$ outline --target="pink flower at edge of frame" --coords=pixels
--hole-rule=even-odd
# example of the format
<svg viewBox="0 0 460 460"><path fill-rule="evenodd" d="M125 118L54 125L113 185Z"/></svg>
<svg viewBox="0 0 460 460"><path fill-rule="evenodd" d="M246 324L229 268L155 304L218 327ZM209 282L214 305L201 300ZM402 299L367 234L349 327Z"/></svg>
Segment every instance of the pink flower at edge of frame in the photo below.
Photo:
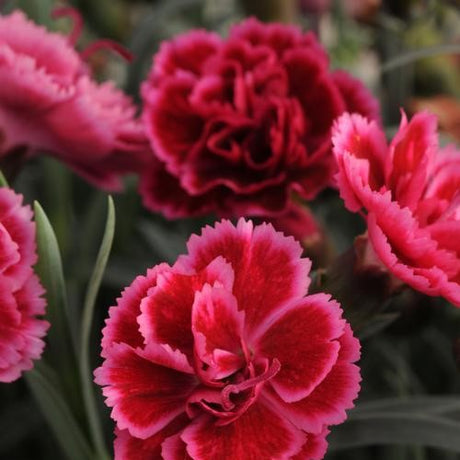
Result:
<svg viewBox="0 0 460 460"><path fill-rule="evenodd" d="M22 196L14 193L10 188L0 188L0 348L0 382L11 382L19 378L23 372L33 367L33 360L39 359L45 345L43 338L49 326L46 321L39 319L45 312L44 290L31 266L36 262L35 235L35 224L31 221L32 215L30 207L22 205Z"/></svg>
<svg viewBox="0 0 460 460"><path fill-rule="evenodd" d="M243 459L249 450L253 457L304 458L321 459L326 451L328 426L343 422L359 391L360 373L355 363L359 358L359 343L344 320L339 304L324 294L308 295L310 261L301 257L302 249L294 239L277 232L268 224L253 226L252 222L240 219L236 226L225 220L212 227L205 227L200 236L193 235L188 242L188 254L181 256L172 267L165 264L150 269L145 276L139 276L110 309L102 340L104 363L95 372L96 382L101 385L116 424L115 459L143 459L147 454L158 458Z"/></svg>
<svg viewBox="0 0 460 460"><path fill-rule="evenodd" d="M400 127L391 144L387 145L383 131L376 124L357 114L344 114L335 123L333 131L334 150L339 170L336 177L340 193L348 209L353 212L362 211L367 221L369 238L376 255L392 274L415 289L428 295L444 297L453 304L460 307L460 242L456 236L460 230L460 153L452 146L443 149L439 147L436 129L436 117L426 112L419 112L409 122L403 113Z"/></svg>
<svg viewBox="0 0 460 460"><path fill-rule="evenodd" d="M92 80L88 67L72 45L71 39L60 34L51 32L27 19L20 10L0 18L0 36L3 40L0 46L0 156L4 162L19 147L27 148L31 156L46 153L61 160L89 181L100 187L112 190L121 189L120 177L125 174L140 171L148 159L150 149L141 123L135 117L136 110L130 98L114 87L111 81L99 84Z"/></svg>

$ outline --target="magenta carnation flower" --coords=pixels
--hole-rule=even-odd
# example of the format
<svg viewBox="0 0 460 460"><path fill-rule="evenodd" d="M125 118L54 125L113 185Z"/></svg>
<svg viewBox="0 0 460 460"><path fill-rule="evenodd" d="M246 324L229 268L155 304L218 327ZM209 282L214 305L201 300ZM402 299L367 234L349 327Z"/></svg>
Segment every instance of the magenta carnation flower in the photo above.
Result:
<svg viewBox="0 0 460 460"><path fill-rule="evenodd" d="M22 12L16 11L9 15L0 17L0 158L16 154L19 148L25 150L29 156L43 152L49 153L63 161L88 180L101 187L112 189L120 187L119 174L138 170L148 149L141 123L135 120L135 108L130 99L110 82L99 84L91 79L88 67L72 46L79 34L79 23L71 37L49 32L44 28L28 20ZM88 55L93 47L83 54Z"/></svg>
<svg viewBox="0 0 460 460"><path fill-rule="evenodd" d="M11 382L20 377L22 371L30 369L33 365L32 360L39 358L44 348L43 338L49 325L46 321L41 320L36 317L45 313L45 300L41 297L44 291L32 268L37 259L35 249L35 224L31 221L32 212L29 206L22 206L22 196L16 194L8 188L0 188L0 382Z"/></svg>
<svg viewBox="0 0 460 460"><path fill-rule="evenodd" d="M334 150L339 169L337 179L341 195L350 211L363 213L368 225L368 236L376 256L395 276L415 289L429 295L444 297L454 304L460 307L460 153L451 146L443 149L439 148L436 130L436 118L428 113L422 112L415 115L409 123L404 114L399 130L388 147L383 132L375 123L355 114L344 114L336 122L333 132Z"/></svg>
<svg viewBox="0 0 460 460"><path fill-rule="evenodd" d="M116 306L111 308L103 333L102 346L103 365L95 371L96 382L104 387L103 392L116 424L115 459L156 458L229 459L258 458L322 459L327 447L325 439L329 425L343 422L359 391L360 369L353 363L359 359L359 343L343 318L339 304L325 294L306 295L309 283L310 260L301 258L302 248L292 237L285 237L266 224L255 226L241 219L236 227L227 220L204 229L201 236L192 236L188 243L188 255L181 256L173 267L163 264L150 269L145 276L139 276L123 293Z"/></svg>
<svg viewBox="0 0 460 460"><path fill-rule="evenodd" d="M361 83L344 72L330 73L327 55L312 33L303 34L297 27L275 24L263 24L254 19L249 19L232 28L227 41L207 31L192 31L163 44L155 57L151 73L142 88L144 103L143 115L147 133L156 156L150 169L143 172L141 190L145 205L154 210L159 210L169 217L185 216L216 212L220 215L276 215L286 209L292 191L306 199L310 199L331 182L335 164L331 150L330 131L334 118L346 110L357 111L371 118L378 118L378 104Z"/></svg>

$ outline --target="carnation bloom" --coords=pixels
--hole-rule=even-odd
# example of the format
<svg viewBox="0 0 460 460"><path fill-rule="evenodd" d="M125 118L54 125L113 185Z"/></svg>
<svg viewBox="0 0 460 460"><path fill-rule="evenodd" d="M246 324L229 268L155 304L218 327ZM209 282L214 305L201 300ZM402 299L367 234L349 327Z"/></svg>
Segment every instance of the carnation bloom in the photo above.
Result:
<svg viewBox="0 0 460 460"><path fill-rule="evenodd" d="M327 55L312 33L303 34L297 27L275 24L263 24L254 19L249 19L232 28L227 41L210 32L195 30L163 43L156 56L149 76L142 86L144 104L143 119L155 156L150 167L142 175L141 192L146 206L154 210L159 210L169 217L185 216L216 212L220 215L236 215L269 216L279 214L287 208L291 192L295 192L305 199L310 199L331 183L334 167L331 149L330 131L334 118L346 110L355 111L376 119L379 106L362 84L343 71L330 72Z"/></svg>
<svg viewBox="0 0 460 460"><path fill-rule="evenodd" d="M346 206L352 212L361 211L367 221L369 238L376 258L382 262L392 274L415 289L429 295L444 297L454 304L460 307L460 152L450 146L443 149L439 148L436 130L436 118L426 112L419 112L408 122L404 114L398 132L388 147L383 132L376 124L357 114L344 114L336 121L333 132L334 150L339 169L337 181Z"/></svg>
<svg viewBox="0 0 460 460"><path fill-rule="evenodd" d="M201 236L192 236L188 243L188 255L181 256L173 267L163 264L154 267L124 290L115 307L111 308L103 333L102 346L103 365L95 371L96 382L104 387L103 391L116 423L115 459L165 458L220 459L266 458L321 459L327 447L325 439L329 425L343 422L346 418L345 409L352 407L359 389L360 370L354 363L359 357L359 343L344 320L338 303L325 294L306 295L309 283L310 260L301 258L302 249L294 239L276 232L269 223L254 227L252 222L241 219L236 227L227 220L204 229Z"/></svg>
<svg viewBox="0 0 460 460"><path fill-rule="evenodd" d="M21 149L26 151L28 156L44 152L51 154L66 163L84 177L99 186L112 189L120 186L119 174L139 169L148 146L140 123L134 119L135 108L130 100L110 82L99 84L92 80L88 67L73 46L81 28L80 19L77 13L64 9L65 13L76 15L77 25L70 37L51 32L27 19L20 10L6 16L0 16L0 160L9 162ZM93 46L84 53L85 57L98 46ZM113 44L107 44L112 47L118 48Z"/></svg>
<svg viewBox="0 0 460 460"><path fill-rule="evenodd" d="M44 291L32 268L37 259L35 249L35 224L31 221L32 215L31 207L22 205L22 196L16 194L8 188L0 188L0 341L0 382L10 382L20 377L22 371L30 369L33 365L32 360L39 358L44 348L44 343L42 339L48 328L48 322L38 319L36 315L43 315L45 311L45 300L41 297Z"/></svg>

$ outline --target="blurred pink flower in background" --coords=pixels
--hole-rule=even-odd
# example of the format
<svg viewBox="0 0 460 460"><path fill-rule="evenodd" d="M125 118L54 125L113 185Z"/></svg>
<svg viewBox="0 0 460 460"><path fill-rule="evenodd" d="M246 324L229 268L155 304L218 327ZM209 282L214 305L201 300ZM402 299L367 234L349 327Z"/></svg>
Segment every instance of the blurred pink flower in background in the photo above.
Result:
<svg viewBox="0 0 460 460"><path fill-rule="evenodd" d="M253 18L232 27L227 41L210 32L195 30L163 43L154 60L151 72L142 89L144 103L143 120L155 155L150 170L146 169L142 176L141 191L146 207L163 212L169 218L215 212L220 215L240 215L267 216L281 214L288 206L293 192L305 199L311 199L331 183L335 166L331 148L330 131L334 118L346 110L357 111L371 118L378 118L378 104L360 82L344 72L330 72L327 55L312 33L302 33L297 27L278 24L264 24Z"/></svg>
<svg viewBox="0 0 460 460"><path fill-rule="evenodd" d="M387 146L384 133L375 122L370 121L357 114L344 114L336 121L333 132L334 150L339 169L337 180L341 195L349 211L362 213L368 224L368 236L377 260L381 261L392 274L415 289L429 295L444 297L455 305L460 307L460 153L452 146L440 149L436 130L436 117L425 112L417 113L409 123L404 114L398 131L391 143Z"/></svg>
<svg viewBox="0 0 460 460"><path fill-rule="evenodd" d="M41 296L45 292L31 266L37 261L35 242L35 225L32 221L32 212L29 206L22 206L22 196L16 194L8 188L0 188L0 341L0 382L11 382L20 377L22 371L32 368L34 360L39 358L45 345L42 339L48 328L48 323L36 317L45 313L45 301Z"/></svg>
<svg viewBox="0 0 460 460"><path fill-rule="evenodd" d="M44 153L49 153L64 162L92 183L108 189L115 189L121 186L119 175L138 170L148 149L141 123L135 120L135 108L130 99L110 82L99 84L92 80L88 67L73 47L82 25L78 23L70 37L51 32L27 19L21 11L16 11L9 15L0 17L0 161L15 161L7 156L14 155L22 148L28 156ZM81 21L77 12L72 12L77 21ZM89 55L90 49L84 54Z"/></svg>
<svg viewBox="0 0 460 460"><path fill-rule="evenodd" d="M302 247L292 238L276 232L271 225L253 226L252 222L241 219L235 228L228 220L203 229L202 236L193 235L188 242L188 255L181 256L173 267L163 264L150 269L145 276L138 276L109 311L110 316L103 331L102 349L103 365L95 371L96 382L101 385L116 424L115 459L154 458L230 459L263 458L321 459L326 451L328 426L343 422L359 391L360 373L355 363L359 358L359 343L344 319L339 304L325 294L306 295L309 284L310 260L301 258Z"/></svg>

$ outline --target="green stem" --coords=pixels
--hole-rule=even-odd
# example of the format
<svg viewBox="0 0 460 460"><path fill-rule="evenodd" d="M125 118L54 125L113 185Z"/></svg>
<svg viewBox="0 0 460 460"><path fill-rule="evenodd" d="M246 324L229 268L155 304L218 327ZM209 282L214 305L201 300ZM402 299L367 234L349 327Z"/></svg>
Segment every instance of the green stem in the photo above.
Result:
<svg viewBox="0 0 460 460"><path fill-rule="evenodd" d="M382 65L381 70L384 73L394 69L411 63L418 60L440 55L453 54L460 54L460 43L450 43L448 44L443 44L407 52L391 59Z"/></svg>
<svg viewBox="0 0 460 460"><path fill-rule="evenodd" d="M99 459L110 459L109 455L106 449L102 428L97 408L91 369L89 347L95 303L112 244L114 234L115 218L115 212L112 197L108 198L108 209L106 226L104 235L89 284L84 304L81 332L80 355L80 373L84 404L87 413L91 436L95 448Z"/></svg>

